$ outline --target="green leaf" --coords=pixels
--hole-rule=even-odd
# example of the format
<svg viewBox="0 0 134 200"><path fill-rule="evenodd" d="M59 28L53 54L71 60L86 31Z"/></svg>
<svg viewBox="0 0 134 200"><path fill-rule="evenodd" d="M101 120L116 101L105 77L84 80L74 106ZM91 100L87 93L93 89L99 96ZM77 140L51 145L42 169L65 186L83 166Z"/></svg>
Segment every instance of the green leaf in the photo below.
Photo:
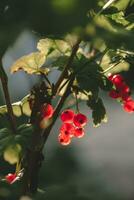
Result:
<svg viewBox="0 0 134 200"><path fill-rule="evenodd" d="M1 129L0 130L0 141L6 137L9 136L9 130L7 128L3 128Z"/></svg>
<svg viewBox="0 0 134 200"><path fill-rule="evenodd" d="M106 111L103 103L101 99L101 98L96 99L98 100L91 98L87 103L87 104L92 110L92 115L94 127L98 127L101 123L102 122L107 122L107 120Z"/></svg>
<svg viewBox="0 0 134 200"><path fill-rule="evenodd" d="M57 49L60 53L64 54L69 51L71 50L70 47L70 46L66 41L57 39L58 40L54 39L55 40L51 39L45 38L47 39L43 39L39 40L38 44L37 45L37 49L44 54L47 55L52 52L51 51L53 48L53 50Z"/></svg>
<svg viewBox="0 0 134 200"><path fill-rule="evenodd" d="M96 92L94 93L98 92L99 88L99 82L101 75L100 73L102 69L100 67L96 62L90 62L90 60L86 58L83 55L80 60L79 65L78 63L76 67L75 65L73 69L74 70L76 74L76 78L78 86L79 89L80 87L80 90L85 90L83 91L89 92L91 91L92 93Z"/></svg>
<svg viewBox="0 0 134 200"><path fill-rule="evenodd" d="M17 102L12 104L13 112L16 117L18 117L22 116L21 102Z"/></svg>
<svg viewBox="0 0 134 200"><path fill-rule="evenodd" d="M0 114L3 115L7 113L7 106L5 104L4 106L0 106Z"/></svg>
<svg viewBox="0 0 134 200"><path fill-rule="evenodd" d="M121 11L120 12L107 15L106 16L110 18L116 22L117 23L124 25L124 26L128 24L129 23L125 18L124 13L125 12Z"/></svg>
<svg viewBox="0 0 134 200"><path fill-rule="evenodd" d="M51 39L45 38L47 39L43 39L39 40L39 42L37 44L37 48L40 52L46 56L52 47L53 45L53 40Z"/></svg>
<svg viewBox="0 0 134 200"><path fill-rule="evenodd" d="M33 126L30 124L23 124L19 126L17 130L19 134L15 136L15 140L17 144L18 142L21 146L23 151L25 151L25 150L30 144L31 134L32 136L33 130Z"/></svg>
<svg viewBox="0 0 134 200"><path fill-rule="evenodd" d="M19 157L21 150L21 146L18 144L13 144L15 145L11 145L7 147L4 151L3 158L4 156L5 161L9 162L10 164L14 164L18 162L19 161Z"/></svg>
<svg viewBox="0 0 134 200"><path fill-rule="evenodd" d="M4 129L0 129L0 155L2 155L4 150L6 150L4 149L8 147L7 146L11 143L12 143L14 137L10 130L6 128L2 128Z"/></svg>
<svg viewBox="0 0 134 200"><path fill-rule="evenodd" d="M106 91L110 91L112 89L113 85L111 81L105 76L102 76L101 80L100 81L99 86L102 90Z"/></svg>
<svg viewBox="0 0 134 200"><path fill-rule="evenodd" d="M68 61L69 57L70 56L62 56L58 57L52 64L52 67L56 67L60 70L63 70Z"/></svg>
<svg viewBox="0 0 134 200"><path fill-rule="evenodd" d="M30 95L28 95L24 97L21 101L22 110L23 114L27 115L25 116L30 116L31 114L31 110L29 102Z"/></svg>

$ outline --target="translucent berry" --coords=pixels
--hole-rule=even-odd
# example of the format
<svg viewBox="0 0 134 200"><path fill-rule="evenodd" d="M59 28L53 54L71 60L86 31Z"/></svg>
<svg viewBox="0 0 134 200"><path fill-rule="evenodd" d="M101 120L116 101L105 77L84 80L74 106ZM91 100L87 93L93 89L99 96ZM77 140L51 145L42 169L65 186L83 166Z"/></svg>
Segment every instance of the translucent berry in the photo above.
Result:
<svg viewBox="0 0 134 200"><path fill-rule="evenodd" d="M60 133L66 135L70 137L72 137L74 134L75 126L74 128L73 124L67 123L66 123L62 124L62 126L60 128Z"/></svg>
<svg viewBox="0 0 134 200"><path fill-rule="evenodd" d="M82 138L85 134L84 129L82 128L75 128L74 135L74 136L78 138Z"/></svg>
<svg viewBox="0 0 134 200"><path fill-rule="evenodd" d="M54 112L54 110L51 104L44 104L41 109L42 115L42 117L48 119L52 117Z"/></svg>
<svg viewBox="0 0 134 200"><path fill-rule="evenodd" d="M60 133L58 137L58 139L60 143L60 144L65 145L69 145L71 143L71 139L69 135L67 135Z"/></svg>
<svg viewBox="0 0 134 200"><path fill-rule="evenodd" d="M82 127L86 125L87 121L87 117L83 114L81 113L79 113L75 115L73 121L74 125L78 127Z"/></svg>
<svg viewBox="0 0 134 200"><path fill-rule="evenodd" d="M130 113L134 112L134 101L132 100L127 100L129 101L125 101L123 107L125 111Z"/></svg>
<svg viewBox="0 0 134 200"><path fill-rule="evenodd" d="M123 83L120 87L120 91L123 93L130 93L130 89L126 83Z"/></svg>
<svg viewBox="0 0 134 200"><path fill-rule="evenodd" d="M72 110L66 110L62 112L60 117L63 122L71 123L73 121L74 115L74 111Z"/></svg>
<svg viewBox="0 0 134 200"><path fill-rule="evenodd" d="M10 184L12 184L16 177L16 174L8 173L10 174L6 175L5 180L6 178L6 181Z"/></svg>
<svg viewBox="0 0 134 200"><path fill-rule="evenodd" d="M113 77L114 75L110 73L108 74L108 78L111 82L113 79Z"/></svg>
<svg viewBox="0 0 134 200"><path fill-rule="evenodd" d="M120 93L115 90L111 90L109 93L109 96L112 98L116 99L121 97L121 95L119 94Z"/></svg>
<svg viewBox="0 0 134 200"><path fill-rule="evenodd" d="M132 100L132 97L127 93L123 93L125 94L121 94L123 95L121 96L123 101L125 102L128 101Z"/></svg>
<svg viewBox="0 0 134 200"><path fill-rule="evenodd" d="M124 79L123 78L120 74L117 74L113 76L112 81L115 85L121 85L119 84L123 83Z"/></svg>

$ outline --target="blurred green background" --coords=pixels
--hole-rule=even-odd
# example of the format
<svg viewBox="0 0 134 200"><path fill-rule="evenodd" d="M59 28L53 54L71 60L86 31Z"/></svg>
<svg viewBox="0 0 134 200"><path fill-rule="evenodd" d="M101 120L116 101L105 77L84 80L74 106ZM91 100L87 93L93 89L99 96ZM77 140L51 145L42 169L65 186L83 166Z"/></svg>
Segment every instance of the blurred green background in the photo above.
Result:
<svg viewBox="0 0 134 200"><path fill-rule="evenodd" d="M104 124L98 128L92 128L92 122L90 122L86 129L86 136L80 140L74 140L70 146L62 147L57 141L58 130L60 123L58 120L47 143L46 149L44 150L45 160L40 173L39 191L34 199L40 200L44 199L49 200L61 199L68 200L132 200L134 197L134 158L133 154L134 150L134 143L133 122L134 116L123 112L122 108L117 102L110 100L105 93L101 94L105 101L109 120L109 124ZM36 44L39 38L48 36L61 38L64 34L72 32L85 26L89 20L87 14L89 10L99 11L99 5L105 1L89 0L4 0L0 0L0 55L4 54L3 59L4 66L6 71L9 76L9 85L12 102L17 101L24 97L32 87L38 80L36 76L29 76L22 72L14 75L10 75L9 70L10 65L18 58L26 54L36 50ZM21 183L17 182L10 186L4 182L0 182L0 200L15 200L20 199L18 196L20 191ZM0 176L4 175L14 170L14 166L11 166L1 158L0 163ZM91 118L91 114L85 106L81 105L81 111ZM0 119L0 128L8 124L5 116ZM59 74L56 70L49 75L51 80L56 79ZM4 104L3 94L0 86L0 105ZM121 5L125 4L129 4L129 0L125 0ZM132 12L132 7L128 7L127 12ZM133 87L133 77L131 72L131 84ZM25 119L18 119L18 123L22 123ZM28 200L27 197L21 197L21 200Z"/></svg>

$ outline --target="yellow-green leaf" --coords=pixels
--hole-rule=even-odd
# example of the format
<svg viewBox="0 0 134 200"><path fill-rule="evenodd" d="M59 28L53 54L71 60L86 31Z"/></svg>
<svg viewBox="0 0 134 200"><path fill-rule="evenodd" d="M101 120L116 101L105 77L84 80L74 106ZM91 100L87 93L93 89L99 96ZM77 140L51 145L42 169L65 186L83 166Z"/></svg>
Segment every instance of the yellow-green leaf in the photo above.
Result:
<svg viewBox="0 0 134 200"><path fill-rule="evenodd" d="M12 104L13 112L15 116L20 117L22 115L21 102L17 102Z"/></svg>
<svg viewBox="0 0 134 200"><path fill-rule="evenodd" d="M16 145L12 145L6 148L6 150L4 152L3 156L5 160L6 161L10 163L10 164L14 164L18 162L19 160L19 155L21 151L21 146L18 144L14 144Z"/></svg>
<svg viewBox="0 0 134 200"><path fill-rule="evenodd" d="M4 106L0 106L0 114L4 114L7 113L7 106L5 104Z"/></svg>
<svg viewBox="0 0 134 200"><path fill-rule="evenodd" d="M40 74L40 69L44 63L46 59L46 55L43 54L45 53L35 52L33 53L32 53L28 55L22 57L15 62L11 67L11 73L14 73L18 71L19 70L23 70L29 74Z"/></svg>
<svg viewBox="0 0 134 200"><path fill-rule="evenodd" d="M21 101L22 110L23 114L27 115L28 116L32 115L31 114L31 111L29 103L29 99L30 95L28 95L24 97Z"/></svg>
<svg viewBox="0 0 134 200"><path fill-rule="evenodd" d="M37 44L37 49L45 55L47 55L50 49L53 45L53 40L51 39L45 38L47 39L43 39L39 40L39 42Z"/></svg>

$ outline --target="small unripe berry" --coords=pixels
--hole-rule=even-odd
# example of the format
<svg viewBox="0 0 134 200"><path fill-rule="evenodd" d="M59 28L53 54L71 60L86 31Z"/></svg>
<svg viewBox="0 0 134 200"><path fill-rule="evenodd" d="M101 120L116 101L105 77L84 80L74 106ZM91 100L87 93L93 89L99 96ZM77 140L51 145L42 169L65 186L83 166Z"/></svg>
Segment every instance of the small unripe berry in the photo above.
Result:
<svg viewBox="0 0 134 200"><path fill-rule="evenodd" d="M83 114L81 113L79 113L75 115L73 121L74 125L78 127L82 127L86 125L87 121L87 117Z"/></svg>
<svg viewBox="0 0 134 200"><path fill-rule="evenodd" d="M51 104L44 104L41 109L42 117L48 119L52 117L54 112L54 110Z"/></svg>
<svg viewBox="0 0 134 200"><path fill-rule="evenodd" d="M74 115L74 111L70 109L71 110L66 110L62 112L60 117L63 122L67 123L71 123L73 121Z"/></svg>
<svg viewBox="0 0 134 200"><path fill-rule="evenodd" d="M82 128L75 128L74 135L74 136L78 138L82 138L85 134L84 129Z"/></svg>

